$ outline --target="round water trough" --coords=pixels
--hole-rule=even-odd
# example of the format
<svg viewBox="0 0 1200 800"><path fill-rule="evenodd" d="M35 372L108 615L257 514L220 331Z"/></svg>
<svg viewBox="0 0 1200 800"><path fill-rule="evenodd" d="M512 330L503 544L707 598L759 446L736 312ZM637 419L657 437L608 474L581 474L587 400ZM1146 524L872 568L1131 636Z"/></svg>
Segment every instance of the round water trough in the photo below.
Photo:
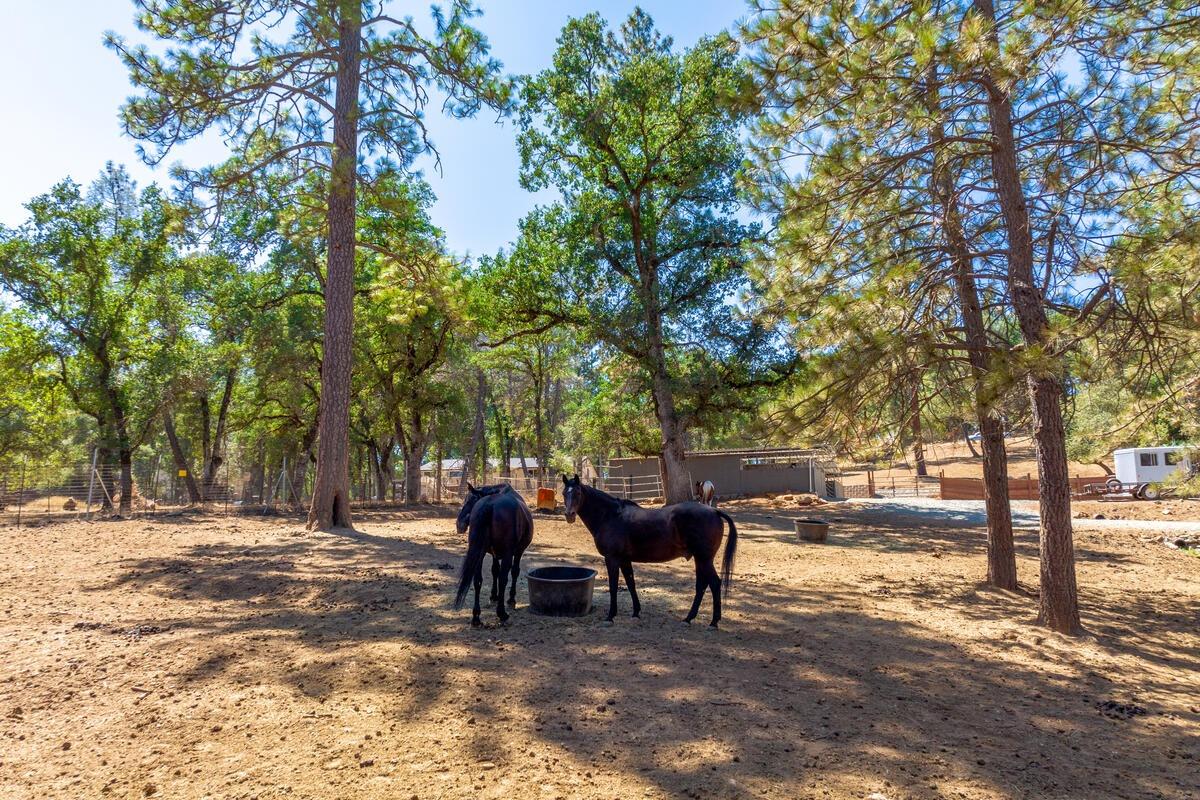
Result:
<svg viewBox="0 0 1200 800"><path fill-rule="evenodd" d="M828 522L822 520L809 518L800 518L795 521L796 532L801 540L811 542L822 542L826 541L829 526Z"/></svg>
<svg viewBox="0 0 1200 800"><path fill-rule="evenodd" d="M527 574L530 608L535 613L552 616L583 616L591 612L596 571L590 568L566 566L549 566L529 570Z"/></svg>

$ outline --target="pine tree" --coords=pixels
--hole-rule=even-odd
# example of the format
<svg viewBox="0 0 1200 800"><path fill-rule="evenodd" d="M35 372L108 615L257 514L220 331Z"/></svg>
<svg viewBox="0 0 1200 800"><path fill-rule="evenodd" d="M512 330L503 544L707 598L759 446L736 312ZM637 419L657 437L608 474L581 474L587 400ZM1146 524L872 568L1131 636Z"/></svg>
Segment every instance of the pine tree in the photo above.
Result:
<svg viewBox="0 0 1200 800"><path fill-rule="evenodd" d="M155 146L143 155L149 163L161 162L175 145L215 128L232 144L236 155L229 163L181 174L203 203L211 198L218 212L225 194L252 191L265 180L296 187L298 197L315 184L323 194L326 234L325 306L316 479L308 527L350 526L349 423L356 244L356 202L360 184L370 192L373 169L407 165L419 152L432 149L421 116L430 85L447 94L446 108L455 115L472 115L483 103L503 108L507 101L507 84L497 78L499 64L488 56L487 40L468 23L475 12L467 0L454 0L448 13L434 7L435 34L430 38L419 33L411 19L389 16L384 2L349 0L317 4L287 0L212 3L201 0L136 0L140 29L174 46L160 56L108 33L106 43L120 55L142 96L131 98L122 111L126 132ZM273 40L276 30L289 28L290 34Z"/></svg>

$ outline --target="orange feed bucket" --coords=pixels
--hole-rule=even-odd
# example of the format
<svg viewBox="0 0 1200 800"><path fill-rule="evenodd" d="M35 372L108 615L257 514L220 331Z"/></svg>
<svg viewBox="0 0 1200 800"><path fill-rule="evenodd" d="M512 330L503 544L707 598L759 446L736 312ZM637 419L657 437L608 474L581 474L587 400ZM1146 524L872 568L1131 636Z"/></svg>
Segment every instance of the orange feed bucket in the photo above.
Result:
<svg viewBox="0 0 1200 800"><path fill-rule="evenodd" d="M557 504L555 490L550 488L539 487L537 491L537 509L540 510L552 511L556 510Z"/></svg>

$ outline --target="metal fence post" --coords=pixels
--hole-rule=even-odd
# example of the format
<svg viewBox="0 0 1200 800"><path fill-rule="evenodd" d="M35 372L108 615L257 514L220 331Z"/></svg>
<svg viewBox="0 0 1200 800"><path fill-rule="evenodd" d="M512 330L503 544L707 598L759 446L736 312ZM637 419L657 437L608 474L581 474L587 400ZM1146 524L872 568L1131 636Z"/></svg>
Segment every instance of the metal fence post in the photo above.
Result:
<svg viewBox="0 0 1200 800"><path fill-rule="evenodd" d="M152 471L150 478L150 509L152 513L158 512L157 503L157 487L161 458L161 454L156 454L153 462Z"/></svg>
<svg viewBox="0 0 1200 800"><path fill-rule="evenodd" d="M89 484L87 502L87 508L84 516L90 516L90 506L92 502L94 485L95 480L99 448L95 447L93 453L93 457L91 466L91 470L89 474Z"/></svg>
<svg viewBox="0 0 1200 800"><path fill-rule="evenodd" d="M23 503L23 496L25 484L26 460L27 459L23 458L20 480L20 486L18 496L18 504L16 526L19 531L21 524L21 518Z"/></svg>

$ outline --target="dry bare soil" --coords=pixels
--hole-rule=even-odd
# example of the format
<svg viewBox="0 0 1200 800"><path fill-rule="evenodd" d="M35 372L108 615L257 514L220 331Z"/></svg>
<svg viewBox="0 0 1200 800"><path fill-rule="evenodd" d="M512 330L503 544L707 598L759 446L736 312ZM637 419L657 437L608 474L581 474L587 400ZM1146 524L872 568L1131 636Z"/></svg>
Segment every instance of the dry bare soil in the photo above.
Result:
<svg viewBox="0 0 1200 800"><path fill-rule="evenodd" d="M1089 635L1069 640L1034 627L1035 598L981 589L983 532L844 504L800 512L742 506L734 512L741 532L738 569L721 631L680 625L692 592L691 564L638 567L644 619L630 619L628 594L613 627L599 618L551 619L530 615L523 580L512 627L473 630L447 600L463 548L447 509L359 516L359 533L305 534L298 520L189 517L0 530L0 796L6 798L155 797L183 798L750 797L789 798L1183 798L1200 796L1200 560L1127 531L1078 533L1080 593ZM584 528L540 517L525 567L561 562L600 565ZM800 513L836 519L828 544L800 544L789 529ZM1021 580L1036 586L1036 535L1023 530L1019 544Z"/></svg>

